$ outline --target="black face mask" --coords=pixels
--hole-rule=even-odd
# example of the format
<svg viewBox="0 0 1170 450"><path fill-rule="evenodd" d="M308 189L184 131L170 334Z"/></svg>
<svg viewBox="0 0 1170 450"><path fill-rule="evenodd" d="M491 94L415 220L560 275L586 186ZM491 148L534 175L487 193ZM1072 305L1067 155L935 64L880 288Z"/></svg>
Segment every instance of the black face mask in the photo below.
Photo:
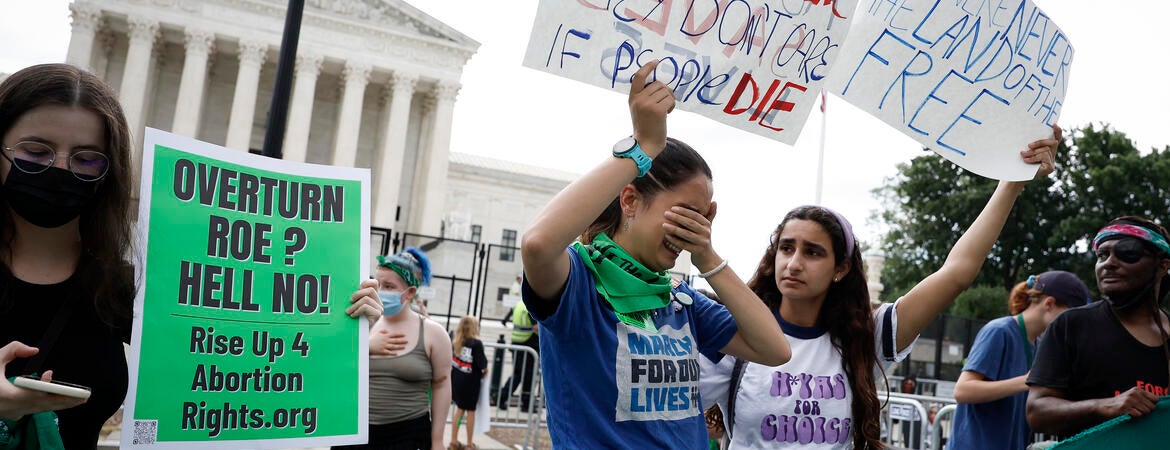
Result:
<svg viewBox="0 0 1170 450"><path fill-rule="evenodd" d="M1102 297L1115 311L1124 311L1132 308L1142 303L1142 300L1149 299L1149 294L1154 286L1150 283L1147 287L1135 293L1126 293L1112 296L1108 295L1102 295Z"/></svg>
<svg viewBox="0 0 1170 450"><path fill-rule="evenodd" d="M1156 305L1153 295L1155 287L1159 284L1159 278L1162 276L1160 271L1156 270L1150 282L1146 284L1146 287L1136 292L1121 293L1114 295L1108 295L1102 294L1102 298L1116 311L1125 311L1143 303L1143 301L1151 301L1150 303Z"/></svg>
<svg viewBox="0 0 1170 450"><path fill-rule="evenodd" d="M95 194L97 183L80 180L69 171L52 166L42 173L29 174L12 166L4 183L3 197L14 212L32 224L44 228L57 228L78 217Z"/></svg>

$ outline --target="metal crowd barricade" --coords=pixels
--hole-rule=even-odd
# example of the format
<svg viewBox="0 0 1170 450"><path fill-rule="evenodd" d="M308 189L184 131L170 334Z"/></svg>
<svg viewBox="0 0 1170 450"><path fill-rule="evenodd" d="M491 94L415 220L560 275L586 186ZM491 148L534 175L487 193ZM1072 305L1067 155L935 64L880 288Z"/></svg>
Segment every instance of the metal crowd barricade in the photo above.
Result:
<svg viewBox="0 0 1170 450"><path fill-rule="evenodd" d="M949 428L950 418L943 418L942 410L953 416L955 399L947 397L939 397L878 391L879 402L883 402L883 409L881 413L883 430L882 442L897 448L922 449L942 449L942 428ZM929 422L928 404L939 404L940 408L937 412L933 423ZM908 432L904 431L904 427L910 427ZM898 426L895 431L895 419ZM895 443L902 444L895 447Z"/></svg>
<svg viewBox="0 0 1170 450"><path fill-rule="evenodd" d="M954 416L957 409L957 404L950 404L941 408L936 414L934 422L930 425L932 439L933 439L935 449L941 449L943 444L943 433L944 429L949 431L953 425Z"/></svg>
<svg viewBox="0 0 1170 450"><path fill-rule="evenodd" d="M496 402L492 407L491 419L490 423L492 427L514 428L522 428L526 430L524 444L525 449L537 448L541 435L538 428L547 428L543 397L541 368L538 352L529 346L484 342L485 351L488 360L493 361L499 352L503 352L504 363L499 374L501 382L500 391L490 395L496 395ZM531 388L526 405L523 400L524 380L512 379L513 385L503 386L517 372L522 378L524 374L531 373ZM525 355L520 364L531 365L531 372L522 366L518 372L514 370L516 355ZM501 408L500 404L507 405L507 410ZM491 388L490 384L484 388Z"/></svg>

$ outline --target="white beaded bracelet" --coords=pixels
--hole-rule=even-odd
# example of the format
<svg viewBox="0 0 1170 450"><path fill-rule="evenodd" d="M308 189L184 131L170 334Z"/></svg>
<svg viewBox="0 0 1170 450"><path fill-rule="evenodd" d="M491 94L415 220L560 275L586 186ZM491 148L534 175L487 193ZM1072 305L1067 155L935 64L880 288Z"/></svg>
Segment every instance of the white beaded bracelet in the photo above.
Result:
<svg viewBox="0 0 1170 450"><path fill-rule="evenodd" d="M724 259L720 264L710 271L698 274L698 277L706 279L710 277L715 275L728 266L728 260Z"/></svg>

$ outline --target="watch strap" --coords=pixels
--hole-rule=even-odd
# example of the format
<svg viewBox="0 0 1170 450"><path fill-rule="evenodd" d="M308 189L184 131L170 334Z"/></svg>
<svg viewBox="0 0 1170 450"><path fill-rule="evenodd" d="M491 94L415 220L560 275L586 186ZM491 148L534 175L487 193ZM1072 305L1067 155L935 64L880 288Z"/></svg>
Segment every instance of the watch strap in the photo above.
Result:
<svg viewBox="0 0 1170 450"><path fill-rule="evenodd" d="M628 158L633 160L637 167L638 172L637 177L641 178L649 171L652 166L652 160L642 149L639 144L635 139L633 146L626 150L621 152L614 152L614 156L620 158Z"/></svg>

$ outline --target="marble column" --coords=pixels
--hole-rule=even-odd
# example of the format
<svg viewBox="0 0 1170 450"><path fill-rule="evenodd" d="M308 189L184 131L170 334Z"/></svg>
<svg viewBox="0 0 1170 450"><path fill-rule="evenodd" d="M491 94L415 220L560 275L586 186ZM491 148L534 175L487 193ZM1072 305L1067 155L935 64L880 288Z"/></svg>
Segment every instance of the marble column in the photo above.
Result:
<svg viewBox="0 0 1170 450"><path fill-rule="evenodd" d="M92 70L92 57L96 36L101 27L102 15L101 8L88 2L74 2L69 5L72 21L71 37L65 62L87 70Z"/></svg>
<svg viewBox="0 0 1170 450"><path fill-rule="evenodd" d="M225 147L246 151L250 149L258 86L261 70L267 55L267 44L256 41L242 40L239 45L239 68L236 81Z"/></svg>
<svg viewBox="0 0 1170 450"><path fill-rule="evenodd" d="M97 75L104 80L108 79L108 71L111 53L116 39L114 33L107 29L99 31L96 38L94 57L91 61L92 71Z"/></svg>
<svg viewBox="0 0 1170 450"><path fill-rule="evenodd" d="M214 34L208 31L188 28L185 32L185 57L171 131L176 134L192 137L196 137L199 127L210 54L214 45Z"/></svg>
<svg viewBox="0 0 1170 450"><path fill-rule="evenodd" d="M439 236L445 207L447 173L449 162L451 128L455 99L460 86L455 82L440 81L434 92L436 103L431 131L430 148L423 155L422 176L421 180L424 184L420 207L416 214L419 221L417 231L424 234Z"/></svg>
<svg viewBox="0 0 1170 450"><path fill-rule="evenodd" d="M151 67L152 54L155 40L158 35L159 23L151 19L131 15L127 20L128 26L129 43L119 96L130 130L132 142L132 162L135 181L141 178L142 143L145 120L144 116L146 95Z"/></svg>
<svg viewBox="0 0 1170 450"><path fill-rule="evenodd" d="M385 227L394 227L397 210L408 126L411 102L417 80L417 75L396 72L391 75L391 83L384 92L387 98L382 114L385 132L380 150L381 159L376 174L377 179L374 194L374 218L373 225Z"/></svg>
<svg viewBox="0 0 1170 450"><path fill-rule="evenodd" d="M317 79L323 63L323 57L317 54L304 52L297 56L296 65L296 73L283 148L283 158L291 161L304 162L306 157Z"/></svg>
<svg viewBox="0 0 1170 450"><path fill-rule="evenodd" d="M371 70L371 66L365 63L350 61L345 64L343 72L344 87L339 111L332 163L333 166L353 167L356 161L357 147L360 130L361 115L365 90Z"/></svg>

